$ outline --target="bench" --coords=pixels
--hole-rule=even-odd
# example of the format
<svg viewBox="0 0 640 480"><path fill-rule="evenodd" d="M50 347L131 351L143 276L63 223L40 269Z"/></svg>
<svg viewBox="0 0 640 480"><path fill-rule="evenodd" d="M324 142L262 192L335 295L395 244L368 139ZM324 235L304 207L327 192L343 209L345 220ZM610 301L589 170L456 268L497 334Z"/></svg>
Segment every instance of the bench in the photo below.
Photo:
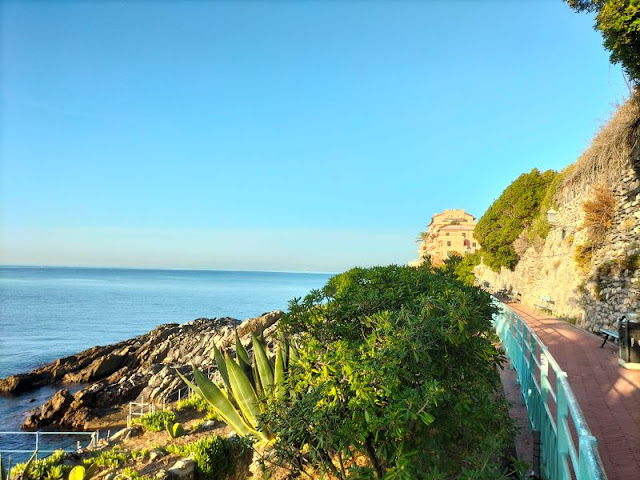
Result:
<svg viewBox="0 0 640 480"><path fill-rule="evenodd" d="M620 340L619 336L619 332L611 328L600 327L600 333L604 335L604 339L602 344L600 348L603 348L609 338L613 338L616 342ZM618 325L626 319L626 315L622 315L616 322Z"/></svg>
<svg viewBox="0 0 640 480"><path fill-rule="evenodd" d="M551 315L553 312L553 306L555 302L549 297L547 296L542 296L539 304L534 304L534 308L541 311L545 312Z"/></svg>
<svg viewBox="0 0 640 480"><path fill-rule="evenodd" d="M616 331L602 327L600 329L600 333L604 334L604 339L602 344L600 348L603 348L609 338L615 339L617 342L619 339L619 333Z"/></svg>

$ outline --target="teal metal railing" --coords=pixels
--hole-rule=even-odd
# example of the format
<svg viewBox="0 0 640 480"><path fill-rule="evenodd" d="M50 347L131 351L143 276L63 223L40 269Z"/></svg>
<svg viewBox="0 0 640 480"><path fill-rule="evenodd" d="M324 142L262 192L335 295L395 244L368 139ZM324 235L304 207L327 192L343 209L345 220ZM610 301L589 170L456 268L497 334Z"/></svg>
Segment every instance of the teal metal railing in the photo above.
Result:
<svg viewBox="0 0 640 480"><path fill-rule="evenodd" d="M541 447L540 456L540 472L535 473L547 480L607 480L598 449L597 439L590 432L583 414L569 384L566 373L559 366L546 347L525 321L506 305L501 302L496 301L500 310L494 317L494 325L511 365L516 371L521 390L522 401L527 407L529 424L532 430L540 432Z"/></svg>

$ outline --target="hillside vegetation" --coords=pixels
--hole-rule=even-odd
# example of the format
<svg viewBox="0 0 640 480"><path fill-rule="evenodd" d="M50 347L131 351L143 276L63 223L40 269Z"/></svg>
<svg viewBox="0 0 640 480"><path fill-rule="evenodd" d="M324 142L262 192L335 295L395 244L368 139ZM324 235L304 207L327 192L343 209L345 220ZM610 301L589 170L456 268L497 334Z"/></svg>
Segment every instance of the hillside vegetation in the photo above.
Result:
<svg viewBox="0 0 640 480"><path fill-rule="evenodd" d="M545 239L549 228L546 218L546 212L553 204L554 195L560 181L561 176L552 169L542 173L537 169L533 169L530 173L521 174L512 184L508 186L500 196L487 210L477 223L474 232L474 236L482 246L482 255L486 264L496 271L502 266L513 270L519 259L519 254L514 245L517 239L525 232L524 238L528 238L533 242L536 237Z"/></svg>

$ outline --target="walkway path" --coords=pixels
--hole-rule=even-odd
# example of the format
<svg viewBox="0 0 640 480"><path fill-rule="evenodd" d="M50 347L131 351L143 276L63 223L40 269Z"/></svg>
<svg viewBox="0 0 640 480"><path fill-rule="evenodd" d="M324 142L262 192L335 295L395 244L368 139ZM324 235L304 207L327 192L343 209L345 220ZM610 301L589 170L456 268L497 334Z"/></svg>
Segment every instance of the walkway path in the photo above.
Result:
<svg viewBox="0 0 640 480"><path fill-rule="evenodd" d="M598 440L600 454L609 480L640 480L640 371L624 369L617 364L617 347L609 342L601 350L602 337L585 331L562 320L545 316L531 308L520 304L507 304L526 321L547 347L562 369L567 372L570 385L577 398L592 433Z"/></svg>

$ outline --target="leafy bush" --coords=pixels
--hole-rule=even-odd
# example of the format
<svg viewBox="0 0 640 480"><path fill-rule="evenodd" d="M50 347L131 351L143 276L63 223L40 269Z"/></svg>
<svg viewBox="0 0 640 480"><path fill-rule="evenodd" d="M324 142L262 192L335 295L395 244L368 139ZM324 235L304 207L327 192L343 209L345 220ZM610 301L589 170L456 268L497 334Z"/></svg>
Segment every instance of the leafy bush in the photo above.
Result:
<svg viewBox="0 0 640 480"><path fill-rule="evenodd" d="M100 452L94 452L91 457L84 460L84 464L88 466L95 464L97 468L103 469L106 468L118 468L131 460L137 460L146 457L148 453L147 449L135 450L130 451L123 449L116 445L113 449Z"/></svg>
<svg viewBox="0 0 640 480"><path fill-rule="evenodd" d="M506 444L512 441L512 430L506 407L500 396L500 385L496 367L503 359L492 343L491 317L494 310L489 294L456 280L446 268L435 274L429 268L389 267L357 268L331 278L326 286L290 303L289 312L281 321L281 328L296 338L298 358L290 363L290 397L270 403L262 419L277 435L274 449L279 461L295 471L318 468L338 478L459 478L463 473L471 478L500 478L500 458Z"/></svg>
<svg viewBox="0 0 640 480"><path fill-rule="evenodd" d="M221 480L225 478L234 471L236 459L241 456L246 450L250 448L247 442L219 436L211 436L190 444L182 445L167 445L166 449L168 452L186 457L191 455L195 462L196 466L196 478L199 480Z"/></svg>
<svg viewBox="0 0 640 480"><path fill-rule="evenodd" d="M208 402L199 395L193 394L188 397L178 402L176 408L176 412L184 412L190 410L194 410L200 412L206 412L206 416L207 420L219 421L220 419L215 410Z"/></svg>
<svg viewBox="0 0 640 480"><path fill-rule="evenodd" d="M30 478L40 479L59 480L64 477L72 469L63 463L67 456L67 454L62 450L57 450L50 455L48 457L32 461L30 467ZM8 478L13 478L23 473L28 462L16 464L12 469Z"/></svg>
<svg viewBox="0 0 640 480"><path fill-rule="evenodd" d="M436 269L446 275L452 276L470 286L474 285L475 279L474 268L481 263L481 252L477 252L464 256L452 256L445 260L442 266Z"/></svg>
<svg viewBox="0 0 640 480"><path fill-rule="evenodd" d="M594 28L601 31L604 39L604 46L611 52L610 59L611 63L620 63L632 82L636 84L640 83L640 0L565 0L575 11L582 11L597 12Z"/></svg>
<svg viewBox="0 0 640 480"><path fill-rule="evenodd" d="M178 412L182 412L190 410L194 410L200 412L204 412L208 410L209 406L208 402L200 396L196 394L192 394L186 398L181 400L177 403L176 410Z"/></svg>
<svg viewBox="0 0 640 480"><path fill-rule="evenodd" d="M164 430L167 423L171 424L176 422L176 413L166 410L164 411L160 411L143 415L137 419L133 419L133 424L141 424L146 431L157 432Z"/></svg>
<svg viewBox="0 0 640 480"><path fill-rule="evenodd" d="M546 213L546 209L542 212L544 202L547 198L547 191L558 175L555 171L550 170L543 173L534 168L530 173L520 175L512 184L508 186L500 196L487 210L478 222L474 230L474 236L482 246L485 262L493 269L497 271L502 266L513 269L518 262L519 258L513 246L514 242L525 228L529 227L536 218L540 218ZM537 228L543 235L545 227L541 218Z"/></svg>

